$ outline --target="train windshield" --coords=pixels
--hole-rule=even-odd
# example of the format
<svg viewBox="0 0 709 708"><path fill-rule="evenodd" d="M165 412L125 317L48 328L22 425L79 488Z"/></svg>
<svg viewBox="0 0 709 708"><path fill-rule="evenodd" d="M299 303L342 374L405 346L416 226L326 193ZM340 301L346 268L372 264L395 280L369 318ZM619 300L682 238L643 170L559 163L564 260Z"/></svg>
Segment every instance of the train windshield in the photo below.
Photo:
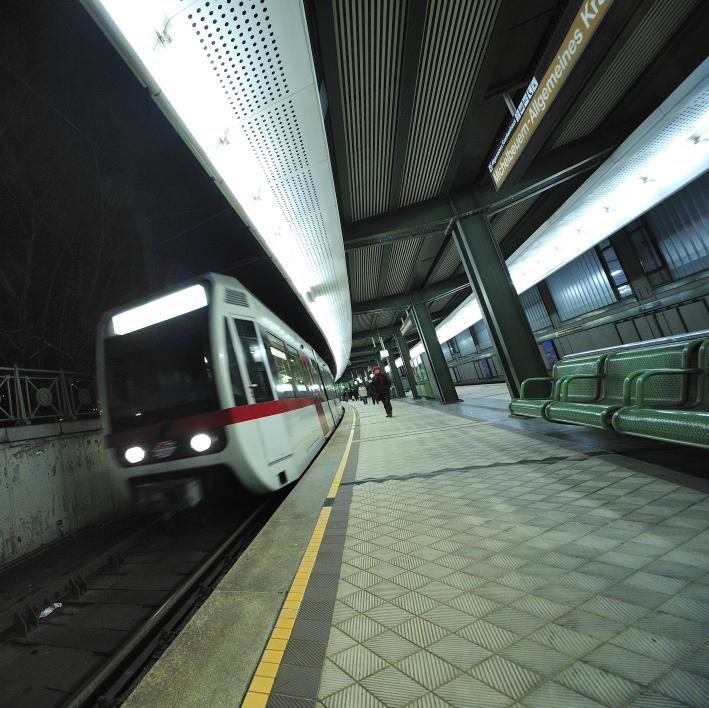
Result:
<svg viewBox="0 0 709 708"><path fill-rule="evenodd" d="M209 341L209 308L204 307L194 311L122 336L111 337L105 341L106 381L108 393L108 411L114 432L173 420L219 409L217 390L212 369L212 359Z"/></svg>

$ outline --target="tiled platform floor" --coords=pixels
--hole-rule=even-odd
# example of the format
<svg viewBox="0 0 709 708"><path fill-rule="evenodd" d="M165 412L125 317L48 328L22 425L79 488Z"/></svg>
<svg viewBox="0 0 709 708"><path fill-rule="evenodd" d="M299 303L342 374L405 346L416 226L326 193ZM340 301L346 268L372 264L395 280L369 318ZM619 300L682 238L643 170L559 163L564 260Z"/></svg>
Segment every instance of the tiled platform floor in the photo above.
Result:
<svg viewBox="0 0 709 708"><path fill-rule="evenodd" d="M394 417L386 420L382 406L356 404L359 419L356 475L344 484L353 489L340 576L317 703L327 708L410 707L417 708L524 706L529 708L600 706L646 708L709 705L709 501L704 493L632 469L566 444L408 402L394 401ZM505 390L477 388L472 397L505 398Z"/></svg>

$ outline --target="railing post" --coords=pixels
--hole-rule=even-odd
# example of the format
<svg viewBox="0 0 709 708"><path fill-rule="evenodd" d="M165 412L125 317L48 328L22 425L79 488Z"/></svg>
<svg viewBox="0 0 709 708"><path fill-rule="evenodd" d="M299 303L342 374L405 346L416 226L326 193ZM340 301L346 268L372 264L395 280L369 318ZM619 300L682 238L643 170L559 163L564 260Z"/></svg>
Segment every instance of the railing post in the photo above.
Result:
<svg viewBox="0 0 709 708"><path fill-rule="evenodd" d="M61 416L68 416L75 420L76 415L70 395L66 385L66 378L63 369L60 369L60 381L62 396L64 399L64 405L60 411Z"/></svg>
<svg viewBox="0 0 709 708"><path fill-rule="evenodd" d="M19 413L19 417L25 425L30 423L27 417L21 379L19 372L19 367L15 365L16 396L17 409Z"/></svg>

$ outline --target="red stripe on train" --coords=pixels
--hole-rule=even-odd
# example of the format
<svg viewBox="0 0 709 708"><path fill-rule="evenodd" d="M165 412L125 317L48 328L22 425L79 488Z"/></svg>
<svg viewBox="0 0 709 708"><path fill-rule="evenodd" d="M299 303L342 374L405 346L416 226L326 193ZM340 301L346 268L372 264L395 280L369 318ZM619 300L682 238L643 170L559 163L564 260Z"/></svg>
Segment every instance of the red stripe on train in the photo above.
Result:
<svg viewBox="0 0 709 708"><path fill-rule="evenodd" d="M107 448L121 447L153 440L160 436L166 437L200 431L248 421L288 412L310 406L317 406L320 402L317 398L313 397L279 400L241 406L211 412L176 420L160 434L164 424L157 424L131 430L110 434L105 437L105 444Z"/></svg>

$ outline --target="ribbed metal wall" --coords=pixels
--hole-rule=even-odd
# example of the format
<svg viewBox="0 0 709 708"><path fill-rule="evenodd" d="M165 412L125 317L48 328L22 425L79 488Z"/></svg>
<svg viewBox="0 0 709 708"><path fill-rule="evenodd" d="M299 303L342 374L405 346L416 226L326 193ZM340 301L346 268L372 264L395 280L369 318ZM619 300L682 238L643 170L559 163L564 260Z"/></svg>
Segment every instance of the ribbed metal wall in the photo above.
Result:
<svg viewBox="0 0 709 708"><path fill-rule="evenodd" d="M454 336L458 345L459 351L461 356L465 356L476 352L476 348L471 334L469 329L467 329Z"/></svg>
<svg viewBox="0 0 709 708"><path fill-rule="evenodd" d="M617 103L636 81L692 10L698 5L700 0L658 0L640 23L627 42L608 68L603 77L577 109L575 115L554 145L554 149L589 134L598 127Z"/></svg>
<svg viewBox="0 0 709 708"><path fill-rule="evenodd" d="M673 278L677 279L709 268L709 175L705 174L648 212L645 216Z"/></svg>
<svg viewBox="0 0 709 708"><path fill-rule="evenodd" d="M547 278L546 282L561 319L567 320L616 302L616 297L594 249L584 253Z"/></svg>
<svg viewBox="0 0 709 708"><path fill-rule="evenodd" d="M487 349L492 347L492 341L490 337L489 332L483 320L474 323L472 328L474 331L479 344L482 350Z"/></svg>
<svg viewBox="0 0 709 708"><path fill-rule="evenodd" d="M519 295L519 298L531 327L534 332L551 326L551 321L543 302L537 286L536 285Z"/></svg>
<svg viewBox="0 0 709 708"><path fill-rule="evenodd" d="M404 20L406 4L405 0L333 0L333 7L341 89L352 207L352 216L355 221L387 211L395 137L403 43Z"/></svg>
<svg viewBox="0 0 709 708"><path fill-rule="evenodd" d="M491 34L501 0L431 0L427 15L410 133L400 203L402 207L437 195L445 174Z"/></svg>

